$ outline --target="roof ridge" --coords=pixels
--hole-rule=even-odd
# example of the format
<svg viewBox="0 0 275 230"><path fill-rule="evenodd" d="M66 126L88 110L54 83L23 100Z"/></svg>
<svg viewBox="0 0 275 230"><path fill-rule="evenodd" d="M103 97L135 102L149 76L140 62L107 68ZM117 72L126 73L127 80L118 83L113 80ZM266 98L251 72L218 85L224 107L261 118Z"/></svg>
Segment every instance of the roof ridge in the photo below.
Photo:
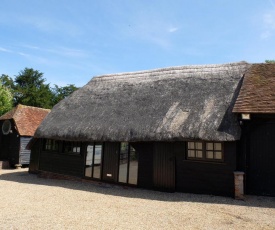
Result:
<svg viewBox="0 0 275 230"><path fill-rule="evenodd" d="M14 108L32 108L40 110L45 110L49 111L50 109L43 108L34 106L30 106L21 104L19 104Z"/></svg>
<svg viewBox="0 0 275 230"><path fill-rule="evenodd" d="M200 72L202 73L206 73L211 71L212 73L213 69L215 69L232 67L239 66L245 66L251 64L245 61L241 61L239 62L234 62L222 64L214 64L194 65L173 66L172 67L160 68L149 70L145 70L130 72L125 72L112 74L108 74L96 76L92 78L93 82L95 80L106 80L117 79L120 77L134 76L138 76L144 74L150 74L162 72L164 73L167 72L171 72L172 75L172 71L180 71L186 73L194 73L194 70L205 70ZM226 70L222 70L220 71L224 71ZM209 69L209 71L206 70Z"/></svg>
<svg viewBox="0 0 275 230"><path fill-rule="evenodd" d="M128 80L133 79L156 80L161 79L168 76L173 76L173 78L178 78L179 76L175 74L201 74L210 73L217 72L215 73L230 71L234 71L252 64L244 61L240 62L236 62L221 64L194 65L178 66L164 68L132 72L128 72L112 74L109 74L93 77L87 85L88 85L92 82L99 81L103 81L122 80L126 79ZM154 75L157 77L153 79Z"/></svg>

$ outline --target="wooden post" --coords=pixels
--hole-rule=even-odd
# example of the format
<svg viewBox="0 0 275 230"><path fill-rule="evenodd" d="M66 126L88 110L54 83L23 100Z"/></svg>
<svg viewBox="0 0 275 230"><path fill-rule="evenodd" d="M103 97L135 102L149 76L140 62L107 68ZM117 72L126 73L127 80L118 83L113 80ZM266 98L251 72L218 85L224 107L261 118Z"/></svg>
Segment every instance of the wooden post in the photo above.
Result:
<svg viewBox="0 0 275 230"><path fill-rule="evenodd" d="M9 169L10 167L9 162L7 161L0 161L0 169Z"/></svg>
<svg viewBox="0 0 275 230"><path fill-rule="evenodd" d="M236 171L234 173L234 177L235 193L235 199L242 200L244 200L244 172Z"/></svg>

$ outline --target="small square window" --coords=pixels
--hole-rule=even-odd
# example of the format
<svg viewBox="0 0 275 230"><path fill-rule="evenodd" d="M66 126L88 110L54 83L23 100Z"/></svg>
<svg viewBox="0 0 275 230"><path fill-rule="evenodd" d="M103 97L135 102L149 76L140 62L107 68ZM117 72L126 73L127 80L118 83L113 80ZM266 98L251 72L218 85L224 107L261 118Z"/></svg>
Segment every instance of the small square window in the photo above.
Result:
<svg viewBox="0 0 275 230"><path fill-rule="evenodd" d="M214 157L213 151L207 151L206 154L206 158L211 159L215 158Z"/></svg>
<svg viewBox="0 0 275 230"><path fill-rule="evenodd" d="M222 146L221 143L215 143L214 146L215 146L215 150L217 150L221 151L222 150Z"/></svg>
<svg viewBox="0 0 275 230"><path fill-rule="evenodd" d="M195 157L195 151L193 150L188 150L188 157Z"/></svg>
<svg viewBox="0 0 275 230"><path fill-rule="evenodd" d="M76 142L64 141L63 147L64 149L63 148L64 153L80 153L81 149L80 149L81 144L80 142Z"/></svg>
<svg viewBox="0 0 275 230"><path fill-rule="evenodd" d="M188 149L195 149L195 147L194 142L188 142Z"/></svg>
<svg viewBox="0 0 275 230"><path fill-rule="evenodd" d="M203 158L203 152L201 151L196 151L196 157L199 158Z"/></svg>
<svg viewBox="0 0 275 230"><path fill-rule="evenodd" d="M222 152L215 152L215 159L220 160L222 159Z"/></svg>
<svg viewBox="0 0 275 230"><path fill-rule="evenodd" d="M57 152L59 149L59 141L50 139L45 139L44 142L43 150L50 151L52 151Z"/></svg>
<svg viewBox="0 0 275 230"><path fill-rule="evenodd" d="M220 142L203 142L199 141L201 142L188 142L187 145L187 158L191 158L192 160L196 159L196 160L215 161L222 161L223 159L223 154L222 143Z"/></svg>
<svg viewBox="0 0 275 230"><path fill-rule="evenodd" d="M213 150L214 148L213 147L213 143L206 143L206 150Z"/></svg>
<svg viewBox="0 0 275 230"><path fill-rule="evenodd" d="M196 145L196 149L198 149L202 150L202 145L203 147L202 142L197 142Z"/></svg>

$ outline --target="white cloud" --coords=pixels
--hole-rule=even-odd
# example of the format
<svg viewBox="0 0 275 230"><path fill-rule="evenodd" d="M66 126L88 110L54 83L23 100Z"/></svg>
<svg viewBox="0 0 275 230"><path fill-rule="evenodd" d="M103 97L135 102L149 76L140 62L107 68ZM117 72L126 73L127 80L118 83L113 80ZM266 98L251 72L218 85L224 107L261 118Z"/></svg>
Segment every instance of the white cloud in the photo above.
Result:
<svg viewBox="0 0 275 230"><path fill-rule="evenodd" d="M18 52L19 55L25 57L30 57L30 55L22 52Z"/></svg>
<svg viewBox="0 0 275 230"><path fill-rule="evenodd" d="M171 33L173 33L179 30L177 27L171 27L168 31Z"/></svg>
<svg viewBox="0 0 275 230"><path fill-rule="evenodd" d="M88 54L86 51L79 49L75 49L66 47L62 47L48 48L42 48L37 46L26 44L20 46L24 48L31 49L33 53L34 52L40 52L40 54L44 52L45 53L50 53L61 56L72 57L83 58L88 56Z"/></svg>
<svg viewBox="0 0 275 230"><path fill-rule="evenodd" d="M13 51L3 48L4 47L0 47L0 52L6 52L11 53Z"/></svg>

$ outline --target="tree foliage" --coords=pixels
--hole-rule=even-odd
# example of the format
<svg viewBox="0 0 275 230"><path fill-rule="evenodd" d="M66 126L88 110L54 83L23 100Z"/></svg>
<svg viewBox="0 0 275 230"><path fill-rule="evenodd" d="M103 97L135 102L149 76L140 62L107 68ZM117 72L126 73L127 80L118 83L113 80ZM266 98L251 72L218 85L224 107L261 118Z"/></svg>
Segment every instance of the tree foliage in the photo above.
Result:
<svg viewBox="0 0 275 230"><path fill-rule="evenodd" d="M2 85L11 90L14 88L14 82L12 78L7 75L3 74L2 74L0 78L0 83L1 81Z"/></svg>
<svg viewBox="0 0 275 230"><path fill-rule="evenodd" d="M43 76L43 73L40 72L31 68L26 68L21 71L16 75L14 80L7 75L3 74L0 77L0 83L7 89L12 93L13 97L12 96L13 106L20 104L50 109L58 102L66 97L78 88L74 85L70 84L64 87L60 87L56 85L52 89L49 84L46 84L46 80Z"/></svg>
<svg viewBox="0 0 275 230"><path fill-rule="evenodd" d="M275 60L265 60L265 63L269 63L270 64L275 63Z"/></svg>
<svg viewBox="0 0 275 230"><path fill-rule="evenodd" d="M52 95L49 84L46 84L45 81L46 81L43 77L43 73L40 72L31 68L25 68L24 70L19 72L19 73L16 77L15 75L14 86L14 105L21 104L38 107L47 108L51 108L52 106Z"/></svg>
<svg viewBox="0 0 275 230"><path fill-rule="evenodd" d="M58 87L60 86L55 85L53 89L52 87L53 99L53 105L57 104L60 101L68 96L76 90L79 89L73 84L69 84L69 85L62 87Z"/></svg>
<svg viewBox="0 0 275 230"><path fill-rule="evenodd" d="M0 83L0 116L12 109L13 104L12 101L12 94L8 88L4 86Z"/></svg>

